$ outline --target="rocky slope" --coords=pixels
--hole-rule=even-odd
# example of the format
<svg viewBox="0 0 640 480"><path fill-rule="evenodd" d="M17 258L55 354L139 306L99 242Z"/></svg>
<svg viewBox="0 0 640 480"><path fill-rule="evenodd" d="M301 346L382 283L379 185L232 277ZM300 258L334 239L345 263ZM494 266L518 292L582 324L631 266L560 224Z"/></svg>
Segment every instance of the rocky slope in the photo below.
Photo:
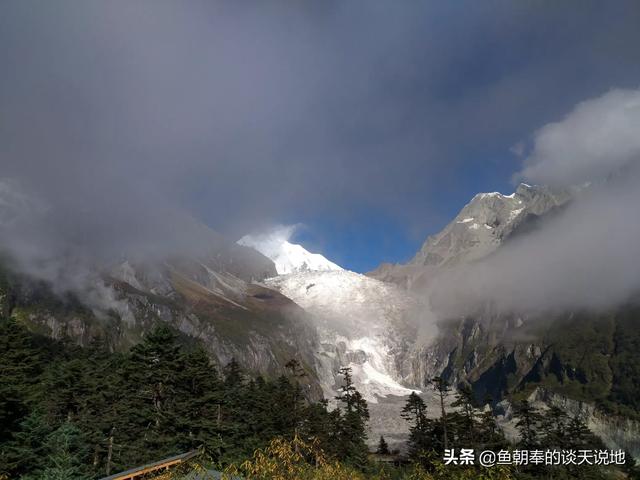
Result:
<svg viewBox="0 0 640 480"><path fill-rule="evenodd" d="M574 190L563 190L520 184L514 193L507 195L495 192L477 194L442 231L428 238L411 261L406 264L384 264L366 275L400 287L409 295L419 299L425 309L429 308L428 300L430 284L438 280L438 275L453 267L481 260L495 252L503 243L533 227L539 220L561 208L578 192ZM453 319L430 317L431 325L437 325L437 335L432 328L417 341L410 342L404 355L404 362L409 372L408 377L419 385L424 385L429 378L442 373L452 382L466 381L469 374L498 360L497 349L502 348L513 334L522 321L520 317L493 312L479 305L477 313L473 318ZM481 398L485 393L504 394L505 392L479 392ZM424 321L417 323L424 329Z"/></svg>
<svg viewBox="0 0 640 480"><path fill-rule="evenodd" d="M497 192L477 194L441 232L427 238L421 248L408 264L384 264L366 275L397 284L409 289L422 287L442 269L482 259L493 252L518 229L568 202L576 192L570 190L520 184L514 193L506 195Z"/></svg>
<svg viewBox="0 0 640 480"><path fill-rule="evenodd" d="M193 260L174 259L159 265L135 265L125 262L113 268L96 281L95 295L99 290L101 297L99 304L110 308L91 308L72 292L62 297L54 293L46 283L4 270L1 288L3 313L16 318L31 329L54 338L69 337L82 344L87 344L97 336L104 337L113 349L125 349L140 340L144 333L160 322L170 323L187 337L200 340L219 364L224 365L234 357L246 368L254 372L277 375L283 372L285 363L292 358L298 358L308 371L315 398L319 395L312 352L317 349L317 336L307 314L290 300L277 292L244 280L228 272L218 272L206 263Z"/></svg>

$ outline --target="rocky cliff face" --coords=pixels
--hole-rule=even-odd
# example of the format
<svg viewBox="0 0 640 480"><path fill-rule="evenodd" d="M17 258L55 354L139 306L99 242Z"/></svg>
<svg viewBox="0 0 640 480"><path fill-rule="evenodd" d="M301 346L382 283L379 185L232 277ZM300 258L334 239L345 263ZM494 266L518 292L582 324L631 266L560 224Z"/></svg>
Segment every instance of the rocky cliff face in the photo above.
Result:
<svg viewBox="0 0 640 480"><path fill-rule="evenodd" d="M536 388L527 398L534 407L541 410L554 406L559 407L567 413L570 418L577 417L583 420L592 432L602 439L607 447L614 450L624 450L629 453L635 458L640 458L640 422L629 418L605 413L597 406L591 402L579 401L550 391L544 388ZM518 438L512 406L508 400L504 400L497 405L496 410L498 423L508 437L513 440Z"/></svg>
<svg viewBox="0 0 640 480"><path fill-rule="evenodd" d="M65 295L55 294L47 283L4 270L1 291L3 313L14 317L34 331L56 338L67 337L85 345L98 336L103 337L113 349L125 349L139 341L158 322L168 323L184 334L186 339L199 339L218 363L224 365L234 357L251 372L277 376L285 371L284 365L292 358L298 359L307 371L309 395L317 399L321 394L316 375L313 353L319 347L316 332L306 312L287 298L275 291L251 282L251 278L262 277L265 267L270 274L266 258L255 266L248 262L238 262L234 256L206 259L173 258L161 263L134 264L126 261L102 272L94 278L95 284L91 291L93 297L87 301L70 292ZM245 279L231 273L231 269Z"/></svg>
<svg viewBox="0 0 640 480"><path fill-rule="evenodd" d="M600 437L609 448L626 450L635 458L640 458L640 422L629 418L615 415L606 414L594 404L589 402L579 401L554 393L542 388L538 388L531 394L530 398L534 403L538 402L548 406L557 406L563 409L571 416L577 416L584 419L591 431Z"/></svg>

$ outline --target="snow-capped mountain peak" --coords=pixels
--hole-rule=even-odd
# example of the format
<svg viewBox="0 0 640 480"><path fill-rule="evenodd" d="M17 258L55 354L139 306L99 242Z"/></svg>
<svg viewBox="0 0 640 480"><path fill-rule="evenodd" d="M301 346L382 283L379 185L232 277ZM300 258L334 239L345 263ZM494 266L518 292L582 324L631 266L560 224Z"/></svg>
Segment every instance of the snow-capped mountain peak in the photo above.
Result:
<svg viewBox="0 0 640 480"><path fill-rule="evenodd" d="M332 262L322 255L308 251L300 245L291 243L285 240L280 246L277 252L273 257L267 256L273 260L276 266L276 269L279 274L285 274L297 272L312 271L325 271L344 270L340 266Z"/></svg>
<svg viewBox="0 0 640 480"><path fill-rule="evenodd" d="M296 227L279 227L268 233L256 235L246 235L240 239L237 243L241 245L253 248L272 260L275 264L277 273L281 275L293 273L312 271L340 271L344 269L320 254L310 252L300 245L288 242Z"/></svg>

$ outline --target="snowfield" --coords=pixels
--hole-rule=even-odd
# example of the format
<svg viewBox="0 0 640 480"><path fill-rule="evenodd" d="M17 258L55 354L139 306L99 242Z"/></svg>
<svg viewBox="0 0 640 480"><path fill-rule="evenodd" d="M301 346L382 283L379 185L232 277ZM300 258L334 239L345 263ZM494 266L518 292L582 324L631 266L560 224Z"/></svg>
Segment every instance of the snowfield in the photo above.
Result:
<svg viewBox="0 0 640 480"><path fill-rule="evenodd" d="M238 244L250 247L255 249L272 260L275 264L277 273L281 275L297 272L314 271L337 271L344 270L340 266L330 261L321 254L313 253L308 251L300 245L290 243L289 241L273 235L246 235L237 242Z"/></svg>

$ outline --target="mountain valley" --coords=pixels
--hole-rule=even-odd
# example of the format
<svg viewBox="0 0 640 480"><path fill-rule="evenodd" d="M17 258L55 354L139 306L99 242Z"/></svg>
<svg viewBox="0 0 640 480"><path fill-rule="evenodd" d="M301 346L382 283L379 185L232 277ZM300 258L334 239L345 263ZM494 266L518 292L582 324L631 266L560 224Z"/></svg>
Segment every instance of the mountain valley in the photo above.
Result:
<svg viewBox="0 0 640 480"><path fill-rule="evenodd" d="M510 418L508 399L528 397L577 402L608 445L640 454L640 441L624 432L637 430L638 409L633 387L640 378L637 372L623 372L638 340L632 323L639 313L632 305L601 316L572 311L538 318L530 314L495 310L489 305L478 305L473 313L457 318L440 318L429 305L431 288L443 272L490 257L505 244L539 225L581 191L561 191L521 184L511 196L494 193L476 195L443 231L428 238L416 256L406 265L385 265L366 275L351 272L288 241L280 247L244 239L239 246L216 238L217 246L199 258L174 256L159 262L124 261L95 271L85 289L60 295L47 282L12 271L10 258L4 264L2 286L2 312L41 334L88 344L96 337L104 337L113 350L125 349L140 339L155 323L169 323L187 338L200 341L221 366L235 358L249 371L271 376L283 372L289 359L296 358L305 369L306 396L316 399L326 397L332 405L341 381L339 367L350 366L355 384L371 407L370 444L383 433L395 447L403 445L407 427L395 421L406 398L413 391L422 393L433 415L437 414L437 399L429 381L439 374L452 385L471 385L478 403L493 405L508 430ZM620 424L619 417L628 419L622 432L606 425Z"/></svg>

